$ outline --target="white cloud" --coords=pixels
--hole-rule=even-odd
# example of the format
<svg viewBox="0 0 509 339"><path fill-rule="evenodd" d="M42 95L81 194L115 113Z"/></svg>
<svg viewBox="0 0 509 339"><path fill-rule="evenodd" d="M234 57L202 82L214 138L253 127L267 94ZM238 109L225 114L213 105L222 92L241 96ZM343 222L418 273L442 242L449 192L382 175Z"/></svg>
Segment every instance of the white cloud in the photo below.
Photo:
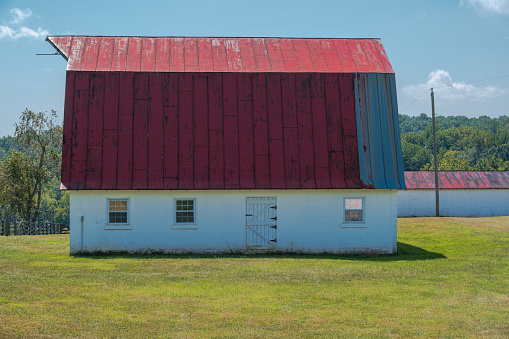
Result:
<svg viewBox="0 0 509 339"><path fill-rule="evenodd" d="M468 6L474 10L478 13L483 14L494 14L509 15L509 0L460 0L460 6Z"/></svg>
<svg viewBox="0 0 509 339"><path fill-rule="evenodd" d="M4 39L7 40L14 40L25 37L38 38L44 37L49 34L49 32L39 27L35 30L29 28L24 26L18 29L14 29L7 26L0 25L0 40Z"/></svg>
<svg viewBox="0 0 509 339"><path fill-rule="evenodd" d="M462 82L454 82L448 72L444 70L435 70L428 75L428 81L425 83L407 86L403 89L403 93L413 98L417 98L431 88L443 99L451 101L484 101L505 95L507 91L494 86L480 87Z"/></svg>
<svg viewBox="0 0 509 339"><path fill-rule="evenodd" d="M11 15L12 19L7 25L4 20L4 25L0 25L0 40L15 40L26 37L31 38L40 38L45 36L49 34L49 32L39 27L35 30L26 26L21 26L21 23L27 19L33 16L32 10L28 8L23 10L16 7L10 10Z"/></svg>
<svg viewBox="0 0 509 339"><path fill-rule="evenodd" d="M12 24L17 25L21 24L24 20L32 16L32 10L28 8L24 10L22 10L16 7L15 7L10 10L11 16L14 18L9 22Z"/></svg>

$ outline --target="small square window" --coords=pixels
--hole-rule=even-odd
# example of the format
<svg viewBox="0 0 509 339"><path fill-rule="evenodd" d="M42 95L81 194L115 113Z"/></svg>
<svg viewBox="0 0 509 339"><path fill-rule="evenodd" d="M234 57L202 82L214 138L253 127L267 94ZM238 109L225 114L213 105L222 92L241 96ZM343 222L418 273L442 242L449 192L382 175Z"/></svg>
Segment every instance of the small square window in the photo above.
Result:
<svg viewBox="0 0 509 339"><path fill-rule="evenodd" d="M344 218L345 222L364 222L363 198L344 198L344 208L345 214Z"/></svg>
<svg viewBox="0 0 509 339"><path fill-rule="evenodd" d="M117 200L109 199L108 202L108 224L128 224L128 199Z"/></svg>
<svg viewBox="0 0 509 339"><path fill-rule="evenodd" d="M175 224L195 224L195 199L176 199L175 220Z"/></svg>

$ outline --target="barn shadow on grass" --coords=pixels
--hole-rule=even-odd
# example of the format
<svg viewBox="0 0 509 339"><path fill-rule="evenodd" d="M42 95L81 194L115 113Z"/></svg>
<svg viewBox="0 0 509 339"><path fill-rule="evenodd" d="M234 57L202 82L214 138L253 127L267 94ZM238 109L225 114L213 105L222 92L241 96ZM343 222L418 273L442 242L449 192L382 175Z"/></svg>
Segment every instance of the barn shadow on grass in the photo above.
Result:
<svg viewBox="0 0 509 339"><path fill-rule="evenodd" d="M354 255L338 254L331 254L327 253L319 254L288 253L276 252L247 254L243 253L213 254L167 254L159 252L145 253L107 252L97 252L71 255L76 258L104 259L123 258L150 259L160 259L164 258L171 259L217 259L236 258L240 259L245 258L252 258L275 259L281 258L288 259L326 259L343 260L392 262L393 261L411 261L424 260L443 259L447 257L442 254L428 251L424 249L406 243L398 242L398 253L390 255L370 254L358 254Z"/></svg>

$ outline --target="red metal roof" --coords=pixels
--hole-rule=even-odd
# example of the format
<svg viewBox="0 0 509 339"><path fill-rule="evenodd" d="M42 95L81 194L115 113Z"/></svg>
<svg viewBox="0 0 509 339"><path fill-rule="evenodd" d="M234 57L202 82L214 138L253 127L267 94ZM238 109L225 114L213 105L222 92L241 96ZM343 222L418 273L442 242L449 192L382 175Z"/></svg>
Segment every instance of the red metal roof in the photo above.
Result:
<svg viewBox="0 0 509 339"><path fill-rule="evenodd" d="M253 73L262 72L304 73L394 73L385 51L379 39L314 39L292 38L209 38L179 37L108 37L86 36L50 36L46 39L68 60L67 71L117 71L140 72L233 72Z"/></svg>
<svg viewBox="0 0 509 339"><path fill-rule="evenodd" d="M439 172L439 187L445 189L509 189L509 171L448 171L444 172ZM434 189L435 187L434 172L430 171L405 171L405 180L407 189Z"/></svg>

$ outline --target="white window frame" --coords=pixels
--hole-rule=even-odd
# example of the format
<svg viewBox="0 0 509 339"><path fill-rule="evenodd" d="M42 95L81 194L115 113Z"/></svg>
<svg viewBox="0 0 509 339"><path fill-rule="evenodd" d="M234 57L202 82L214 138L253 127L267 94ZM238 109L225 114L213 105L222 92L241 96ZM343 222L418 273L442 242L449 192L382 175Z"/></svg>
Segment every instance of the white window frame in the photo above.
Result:
<svg viewBox="0 0 509 339"><path fill-rule="evenodd" d="M173 224L172 229L196 229L198 228L197 223L197 199L195 198L174 198L174 202L173 205L174 209L173 214ZM183 200L189 201L193 201L193 222L177 222L177 213L179 212L183 212L185 211L180 211L177 209L177 205L179 201L185 201ZM186 211L189 212L191 211Z"/></svg>
<svg viewBox="0 0 509 339"><path fill-rule="evenodd" d="M346 226L348 227L364 227L365 221L365 209L366 211L365 197L360 197L356 196L358 197L344 197L343 200L343 223L348 225ZM362 220L360 221L346 220L347 204L347 200L353 200L355 199L360 199L361 201L362 207L361 212L362 210ZM359 209L347 209L350 210L356 210L358 211ZM357 225L359 226L354 226Z"/></svg>
<svg viewBox="0 0 509 339"><path fill-rule="evenodd" d="M105 229L111 229L113 230L118 229L120 230L131 229L130 210L131 210L130 199L131 198L107 198L106 201L106 224ZM110 212L116 212L114 211L110 211L110 202L113 201L126 201L127 211L126 209L127 218L127 222L125 223L110 223Z"/></svg>

